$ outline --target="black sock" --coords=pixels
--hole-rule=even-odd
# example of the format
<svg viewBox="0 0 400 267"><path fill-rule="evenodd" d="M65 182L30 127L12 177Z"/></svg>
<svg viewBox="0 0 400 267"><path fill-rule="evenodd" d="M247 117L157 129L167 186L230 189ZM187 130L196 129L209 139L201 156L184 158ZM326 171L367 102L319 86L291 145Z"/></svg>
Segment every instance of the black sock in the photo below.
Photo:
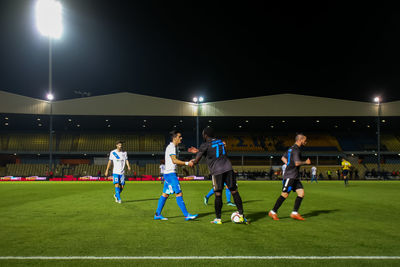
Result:
<svg viewBox="0 0 400 267"><path fill-rule="evenodd" d="M296 198L293 211L296 212L297 212L300 207L301 203L303 199L303 197L296 196L298 197Z"/></svg>
<svg viewBox="0 0 400 267"><path fill-rule="evenodd" d="M223 204L222 199L222 195L220 194L215 194L215 210L216 218L219 219L221 218L221 212Z"/></svg>
<svg viewBox="0 0 400 267"><path fill-rule="evenodd" d="M234 199L234 201L238 209L239 214L243 215L243 205L242 200L238 191L235 192L237 193L232 193L232 195Z"/></svg>
<svg viewBox="0 0 400 267"><path fill-rule="evenodd" d="M120 193L122 193L123 189L123 187L120 187Z"/></svg>
<svg viewBox="0 0 400 267"><path fill-rule="evenodd" d="M281 195L277 200L273 209L271 210L274 211L276 214L278 210L282 204L285 200L287 198L285 198Z"/></svg>

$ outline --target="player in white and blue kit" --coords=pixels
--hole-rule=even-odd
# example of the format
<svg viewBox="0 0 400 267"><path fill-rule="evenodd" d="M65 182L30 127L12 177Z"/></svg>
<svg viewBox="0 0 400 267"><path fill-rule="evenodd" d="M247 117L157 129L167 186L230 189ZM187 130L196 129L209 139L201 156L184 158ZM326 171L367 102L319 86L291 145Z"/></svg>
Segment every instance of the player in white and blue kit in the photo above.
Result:
<svg viewBox="0 0 400 267"><path fill-rule="evenodd" d="M182 211L186 221L195 219L198 215L189 214L184 203L181 190L180 185L176 171L176 165L187 165L193 168L193 162L190 161L188 162L181 161L176 158L176 148L182 139L181 133L175 130L170 132L172 142L167 146L165 153L165 160L164 181L164 185L163 192L159 200L158 205L156 212L154 216L154 220L169 220L162 216L161 213L166 201L170 194L176 194L176 200L178 205Z"/></svg>
<svg viewBox="0 0 400 267"><path fill-rule="evenodd" d="M124 174L125 168L125 164L128 168L128 170L132 170L131 169L128 159L127 152L122 150L122 147L123 141L117 141L116 144L116 149L110 152L109 159L105 173L106 178L107 176L112 162L113 164L113 183L115 186L115 192L114 196L115 202L120 203L121 203L121 199L120 194L122 193L125 183L125 178Z"/></svg>

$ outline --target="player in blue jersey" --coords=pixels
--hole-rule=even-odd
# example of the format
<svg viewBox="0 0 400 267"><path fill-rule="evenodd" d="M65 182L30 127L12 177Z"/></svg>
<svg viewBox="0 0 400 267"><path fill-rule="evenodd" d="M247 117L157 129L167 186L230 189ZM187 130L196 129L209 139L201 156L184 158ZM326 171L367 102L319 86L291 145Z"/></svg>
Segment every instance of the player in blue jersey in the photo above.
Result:
<svg viewBox="0 0 400 267"><path fill-rule="evenodd" d="M121 199L120 194L122 193L125 183L125 178L124 174L125 164L130 172L131 168L128 159L127 152L122 150L123 141L116 141L116 149L110 152L109 159L105 173L106 178L107 176L112 162L113 164L113 182L115 186L115 191L114 198L116 203L121 203Z"/></svg>
<svg viewBox="0 0 400 267"><path fill-rule="evenodd" d="M185 162L177 159L176 154L176 150L177 146L181 143L182 137L180 131L174 130L170 132L171 139L171 143L167 147L165 153L165 159L164 182L164 186L162 195L160 197L155 215L154 216L154 220L169 220L162 216L161 213L166 201L170 194L176 194L176 200L178 205L183 213L186 221L191 220L197 218L197 214L193 215L188 213L182 196L182 192L176 171L176 165L185 165L193 167L193 161Z"/></svg>

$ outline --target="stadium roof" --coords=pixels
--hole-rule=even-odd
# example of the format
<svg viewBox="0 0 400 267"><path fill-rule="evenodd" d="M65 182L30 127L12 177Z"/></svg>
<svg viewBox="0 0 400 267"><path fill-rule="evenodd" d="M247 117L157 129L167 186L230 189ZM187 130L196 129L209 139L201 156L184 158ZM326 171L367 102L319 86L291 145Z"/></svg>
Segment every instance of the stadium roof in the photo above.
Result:
<svg viewBox="0 0 400 267"><path fill-rule="evenodd" d="M288 94L284 94L205 103L201 104L198 110L196 104L189 102L168 99L130 93L126 92L106 95L64 100L53 102L52 111L54 115L79 115L134 116L196 116L198 111L200 116L252 116L256 117L281 116L300 116L304 117L329 116L376 116L378 108L376 103L363 102L311 96ZM50 103L47 101L0 91L0 113L45 115L50 113ZM381 103L381 116L400 116L400 101Z"/></svg>

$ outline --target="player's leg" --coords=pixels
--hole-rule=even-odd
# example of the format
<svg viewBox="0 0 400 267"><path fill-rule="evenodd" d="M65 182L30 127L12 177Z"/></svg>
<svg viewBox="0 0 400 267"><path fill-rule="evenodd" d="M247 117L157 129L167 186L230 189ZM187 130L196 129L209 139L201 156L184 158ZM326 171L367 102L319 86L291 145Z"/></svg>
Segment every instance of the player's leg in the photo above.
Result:
<svg viewBox="0 0 400 267"><path fill-rule="evenodd" d="M126 176L122 175L120 177L119 188L120 186L120 196L124 188L125 182L125 177Z"/></svg>
<svg viewBox="0 0 400 267"><path fill-rule="evenodd" d="M214 189L212 188L204 198L204 204L207 205L208 205L208 201L210 197L214 194Z"/></svg>
<svg viewBox="0 0 400 267"><path fill-rule="evenodd" d="M277 216L277 214L278 210L283 203L285 201L289 194L292 189L292 187L293 179L284 179L282 182L282 190L281 194L277 200L276 201L274 207L270 211L268 214L273 220L279 220L279 218Z"/></svg>
<svg viewBox="0 0 400 267"><path fill-rule="evenodd" d="M233 207L237 206L235 204L231 202L231 194L232 196L231 192L226 184L225 185L225 191L227 203L228 206L235 206Z"/></svg>
<svg viewBox="0 0 400 267"><path fill-rule="evenodd" d="M167 218L163 217L161 214L162 211L167 199L168 199L169 195L173 193L173 189L170 183L169 184L169 179L165 178L165 182L163 188L163 192L159 199L155 216L154 217L155 220L167 220ZM167 173L165 176L168 177Z"/></svg>
<svg viewBox="0 0 400 267"><path fill-rule="evenodd" d="M215 200L214 205L216 217L211 223L217 224L221 224L222 223L221 220L222 206L223 206L222 198L223 182L222 175L213 175L212 177L213 187L215 194Z"/></svg>
<svg viewBox="0 0 400 267"><path fill-rule="evenodd" d="M162 216L161 213L167 199L168 199L169 195L170 194L163 193L162 194L159 199L157 209L155 214L154 217L155 220L168 220L168 219Z"/></svg>
<svg viewBox="0 0 400 267"><path fill-rule="evenodd" d="M297 194L297 198L296 198L293 210L291 214L291 216L293 219L300 220L304 220L304 219L298 212L299 209L301 204L304 197L304 190L300 180L296 180L294 185L293 186Z"/></svg>
<svg viewBox="0 0 400 267"><path fill-rule="evenodd" d="M120 178L118 174L113 174L113 182L115 190L115 192L114 196L115 202L119 203L121 201L120 194L120 189L119 185L120 181Z"/></svg>
<svg viewBox="0 0 400 267"><path fill-rule="evenodd" d="M192 220L196 218L197 218L198 214L193 215L188 212L184 201L183 199L183 195L177 175L174 173L175 174L170 174L172 175L171 184L173 192L174 193L176 194L176 200L177 204L181 210L185 218L185 220Z"/></svg>
<svg viewBox="0 0 400 267"><path fill-rule="evenodd" d="M234 173L232 170L223 174L223 178L226 185L229 189L232 196L234 200L234 202L238 210L240 217L240 223L247 223L247 220L244 215L243 204L241 197L238 190L236 178Z"/></svg>

